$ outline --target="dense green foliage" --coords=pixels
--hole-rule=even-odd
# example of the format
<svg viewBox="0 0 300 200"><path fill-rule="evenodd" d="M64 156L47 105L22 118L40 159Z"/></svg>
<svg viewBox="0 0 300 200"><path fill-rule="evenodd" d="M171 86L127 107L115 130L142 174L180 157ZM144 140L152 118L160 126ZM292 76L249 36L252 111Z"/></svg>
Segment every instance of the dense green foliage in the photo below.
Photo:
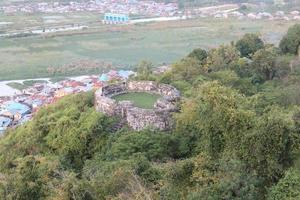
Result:
<svg viewBox="0 0 300 200"><path fill-rule="evenodd" d="M274 186L271 189L268 196L268 199L273 200L277 200L286 199L293 200L300 199L300 173L299 169L288 169L290 170L286 171L285 176Z"/></svg>
<svg viewBox="0 0 300 200"><path fill-rule="evenodd" d="M241 56L246 57L251 57L251 55L260 49L262 49L264 45L263 41L256 35L254 34L245 34L243 38L238 41L237 40L236 46L239 51L240 51L241 55Z"/></svg>
<svg viewBox="0 0 300 200"><path fill-rule="evenodd" d="M199 49L195 49L187 56L189 57L197 59L202 63L204 62L207 57L207 52L203 49L197 48Z"/></svg>
<svg viewBox="0 0 300 200"><path fill-rule="evenodd" d="M242 50L238 45L233 43L208 50L196 49L186 57L173 64L169 70L162 74L153 76L150 62L141 62L136 79L150 79L176 86L182 92L182 99L179 103L180 112L174 114L175 125L173 130L164 133L156 130L133 131L126 126L116 132L113 128L118 119L110 118L96 112L93 107L93 93L81 94L68 97L53 105L43 108L31 122L8 132L0 141L0 199L37 199L66 200L131 199L196 200L200 199L221 200L276 200L299 199L300 195L299 159L300 147L300 62L298 57L268 44L253 48L258 40L256 36L246 36L241 39Z"/></svg>
<svg viewBox="0 0 300 200"><path fill-rule="evenodd" d="M298 24L296 25L295 25L289 29L288 33L284 36L280 42L280 47L283 53L285 53L298 54L300 43L300 25Z"/></svg>

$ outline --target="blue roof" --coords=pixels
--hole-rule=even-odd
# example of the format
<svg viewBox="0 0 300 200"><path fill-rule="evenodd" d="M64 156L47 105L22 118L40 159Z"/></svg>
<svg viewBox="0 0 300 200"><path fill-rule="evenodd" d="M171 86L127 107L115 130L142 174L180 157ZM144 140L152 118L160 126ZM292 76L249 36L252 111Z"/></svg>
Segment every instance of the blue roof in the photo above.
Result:
<svg viewBox="0 0 300 200"><path fill-rule="evenodd" d="M10 112L15 114L16 113L21 113L19 114L23 115L30 112L30 107L24 104L18 103L19 102L10 101L6 103L5 102L5 106L6 110Z"/></svg>
<svg viewBox="0 0 300 200"><path fill-rule="evenodd" d="M111 20L120 20L118 21L123 20L127 21L129 20L129 16L125 14L108 13L107 13L104 14L104 19Z"/></svg>
<svg viewBox="0 0 300 200"><path fill-rule="evenodd" d="M109 80L109 78L107 74L102 74L99 78L99 80L105 82Z"/></svg>

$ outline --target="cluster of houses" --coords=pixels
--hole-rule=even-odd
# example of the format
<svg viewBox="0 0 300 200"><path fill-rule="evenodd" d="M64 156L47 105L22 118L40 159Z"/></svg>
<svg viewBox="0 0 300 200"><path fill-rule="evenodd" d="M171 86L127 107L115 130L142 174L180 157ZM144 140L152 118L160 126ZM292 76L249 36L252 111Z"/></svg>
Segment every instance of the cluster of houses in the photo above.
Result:
<svg viewBox="0 0 300 200"><path fill-rule="evenodd" d="M7 128L16 126L24 123L31 119L38 110L42 107L53 103L67 95L90 91L96 89L100 88L110 82L117 81L123 81L129 78L131 76L136 74L132 71L122 70L116 71L112 70L107 73L104 73L99 76L87 76L72 78L55 83L49 82L37 83L33 85L33 86L23 90L21 94L16 95L9 97L0 97L0 134L2 134Z"/></svg>
<svg viewBox="0 0 300 200"><path fill-rule="evenodd" d="M287 20L285 21L294 20L300 20L300 12L296 10L286 13L283 11L276 11L275 13L263 12L257 12L255 13L253 12L245 14L241 12L234 10L236 11L226 12L221 12L206 14L200 14L200 17L211 17L223 19L226 19L231 17L243 20L243 19L260 20Z"/></svg>
<svg viewBox="0 0 300 200"><path fill-rule="evenodd" d="M26 13L62 13L85 12L113 13L136 16L157 17L164 17L183 16L184 18L203 17L225 18L234 17L240 19L245 19L247 18L255 20L263 19L276 20L300 20L300 16L299 11L295 10L288 13L281 11L276 11L275 13L263 12L256 12L246 13L240 12L238 4L228 4L217 6L192 8L184 9L186 11L179 10L178 3L171 1L169 3L159 2L151 0L90 0L88 1L62 1L40 2L27 2L7 5L0 7L0 13L2 12L6 14L16 14L21 12ZM113 21L115 19L105 18L105 21ZM117 17L116 22L123 22L123 20L119 21Z"/></svg>
<svg viewBox="0 0 300 200"><path fill-rule="evenodd" d="M9 5L4 6L0 7L0 12L3 12L7 14L12 14L21 12L26 13L59 13L82 12L82 11L93 12L94 11L102 13L110 12L113 13L120 13L138 15L161 16L170 16L174 14L178 9L177 3L158 3L154 1L123 0L91 0L89 1L72 1L68 2L64 1L56 2L43 2L21 3Z"/></svg>

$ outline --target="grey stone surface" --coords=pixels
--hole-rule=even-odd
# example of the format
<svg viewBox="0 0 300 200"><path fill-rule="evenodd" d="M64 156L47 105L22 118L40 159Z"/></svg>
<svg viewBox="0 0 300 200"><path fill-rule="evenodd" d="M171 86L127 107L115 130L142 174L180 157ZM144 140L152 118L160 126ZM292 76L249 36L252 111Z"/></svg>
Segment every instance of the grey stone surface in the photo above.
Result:
<svg viewBox="0 0 300 200"><path fill-rule="evenodd" d="M163 84L159 84L155 82L151 81L130 81L130 82L111 85L106 86L98 90L95 94L95 107L98 112L102 112L110 116L117 116L121 117L126 120L128 125L135 130L141 130L146 128L163 130L167 130L171 129L173 125L172 114L173 112L177 111L176 105L176 101L180 100L180 95L179 91L175 88L169 85ZM145 109L139 108L134 106L132 102L128 101L124 101L118 102L110 97L127 92L147 92L152 93L159 94L163 97L158 99L153 108L154 109Z"/></svg>

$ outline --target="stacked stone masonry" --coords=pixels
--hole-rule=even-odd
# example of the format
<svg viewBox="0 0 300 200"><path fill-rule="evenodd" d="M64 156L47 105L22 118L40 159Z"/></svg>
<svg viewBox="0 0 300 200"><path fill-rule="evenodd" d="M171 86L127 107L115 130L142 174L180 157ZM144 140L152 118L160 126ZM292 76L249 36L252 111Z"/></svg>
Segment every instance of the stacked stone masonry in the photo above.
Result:
<svg viewBox="0 0 300 200"><path fill-rule="evenodd" d="M162 130L170 130L173 126L172 113L177 111L176 103L179 99L180 95L179 91L175 88L169 85L163 84L159 84L155 82L151 81L130 81L130 82L111 85L106 86L96 91L95 96L95 101L96 111L104 113L110 116L117 116L121 117L126 120L128 125L135 130L141 130L147 128L157 129ZM122 101L118 102L110 97L129 92L146 92L160 95L163 97L158 99L153 108L154 109L146 109L135 107L133 103L129 101Z"/></svg>

